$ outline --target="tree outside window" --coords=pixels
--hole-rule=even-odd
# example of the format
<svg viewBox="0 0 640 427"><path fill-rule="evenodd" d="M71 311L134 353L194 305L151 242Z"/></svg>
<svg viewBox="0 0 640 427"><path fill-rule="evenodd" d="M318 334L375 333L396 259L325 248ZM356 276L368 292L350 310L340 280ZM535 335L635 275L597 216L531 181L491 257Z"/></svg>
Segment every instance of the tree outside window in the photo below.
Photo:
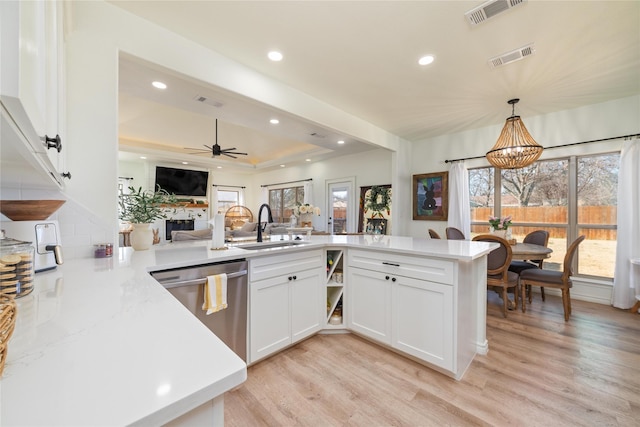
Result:
<svg viewBox="0 0 640 427"><path fill-rule="evenodd" d="M297 205L304 203L304 189L303 185L298 187L292 187L270 190L269 191L269 204L271 208L274 221L275 222L283 223L288 222L293 213L293 208Z"/></svg>

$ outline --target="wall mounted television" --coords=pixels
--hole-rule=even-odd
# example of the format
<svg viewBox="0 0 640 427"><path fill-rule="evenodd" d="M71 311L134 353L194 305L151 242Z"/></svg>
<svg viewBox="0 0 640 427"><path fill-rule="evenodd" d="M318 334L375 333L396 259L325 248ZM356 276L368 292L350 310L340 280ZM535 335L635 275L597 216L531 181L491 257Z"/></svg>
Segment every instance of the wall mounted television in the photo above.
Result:
<svg viewBox="0 0 640 427"><path fill-rule="evenodd" d="M163 189L178 196L184 196L201 197L207 195L208 173L207 171L190 170L156 166L155 185L155 189L158 185Z"/></svg>

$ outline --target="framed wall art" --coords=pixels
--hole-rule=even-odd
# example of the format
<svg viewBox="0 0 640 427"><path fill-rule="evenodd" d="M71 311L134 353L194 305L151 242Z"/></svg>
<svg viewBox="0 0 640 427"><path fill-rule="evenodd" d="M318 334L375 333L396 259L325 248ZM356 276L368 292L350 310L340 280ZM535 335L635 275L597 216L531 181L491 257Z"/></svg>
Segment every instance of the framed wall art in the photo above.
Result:
<svg viewBox="0 0 640 427"><path fill-rule="evenodd" d="M413 175L413 220L423 220L446 221L448 214L448 172L438 172L436 173Z"/></svg>

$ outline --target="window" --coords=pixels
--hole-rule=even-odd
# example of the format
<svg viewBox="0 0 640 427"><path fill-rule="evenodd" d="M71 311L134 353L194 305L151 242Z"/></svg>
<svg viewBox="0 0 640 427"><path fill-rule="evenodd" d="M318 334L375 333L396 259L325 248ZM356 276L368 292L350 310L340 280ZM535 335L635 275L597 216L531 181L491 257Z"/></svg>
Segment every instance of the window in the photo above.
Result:
<svg viewBox="0 0 640 427"><path fill-rule="evenodd" d="M620 155L615 153L595 156L578 157L577 168L577 235L586 235L585 241L579 246L579 273L596 276L613 277L615 265L617 230L617 191Z"/></svg>
<svg viewBox="0 0 640 427"><path fill-rule="evenodd" d="M269 204L271 208L274 222L278 222L280 223L287 222L291 216L293 208L298 204L304 203L304 189L303 185L298 187L293 187L269 190Z"/></svg>
<svg viewBox="0 0 640 427"><path fill-rule="evenodd" d="M218 190L218 197L217 212L221 214L225 214L230 207L234 206L239 205L239 191Z"/></svg>
<svg viewBox="0 0 640 427"><path fill-rule="evenodd" d="M567 246L580 235L584 234L588 237L580 246L577 256L577 267L573 269L577 274L609 278L613 278L615 263L617 185L619 153L606 154L539 161L525 168L510 170L502 170L497 175L493 167L469 169L469 184L471 211L471 232L475 235L488 232L488 216L512 216L512 236L520 242L526 234L536 229L544 229L550 232L549 246L553 249L552 257L545 261L544 267L548 269L561 270Z"/></svg>

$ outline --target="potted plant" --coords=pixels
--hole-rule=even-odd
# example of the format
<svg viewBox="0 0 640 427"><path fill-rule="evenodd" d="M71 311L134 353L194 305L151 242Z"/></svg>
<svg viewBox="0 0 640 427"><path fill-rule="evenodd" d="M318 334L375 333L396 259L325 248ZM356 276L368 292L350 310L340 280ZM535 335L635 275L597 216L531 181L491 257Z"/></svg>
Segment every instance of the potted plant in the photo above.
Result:
<svg viewBox="0 0 640 427"><path fill-rule="evenodd" d="M509 228L512 222L512 217L508 216L500 218L492 216L490 216L488 221L490 225L490 233L501 237L510 241L511 235Z"/></svg>
<svg viewBox="0 0 640 427"><path fill-rule="evenodd" d="M153 222L158 219L166 218L164 211L163 205L175 204L177 201L175 195L169 193L158 186L155 191L143 190L141 186L137 190L133 187L129 187L129 194L125 194L121 193L119 197L119 219L123 221L128 222L132 225L133 229L131 233L131 244L134 250L145 250L150 248L153 243L153 232L150 227Z"/></svg>
<svg viewBox="0 0 640 427"><path fill-rule="evenodd" d="M301 227L312 227L312 216L315 215L320 216L320 207L315 207L308 203L304 204L299 204L293 208L293 214L297 217L299 217L299 222Z"/></svg>

